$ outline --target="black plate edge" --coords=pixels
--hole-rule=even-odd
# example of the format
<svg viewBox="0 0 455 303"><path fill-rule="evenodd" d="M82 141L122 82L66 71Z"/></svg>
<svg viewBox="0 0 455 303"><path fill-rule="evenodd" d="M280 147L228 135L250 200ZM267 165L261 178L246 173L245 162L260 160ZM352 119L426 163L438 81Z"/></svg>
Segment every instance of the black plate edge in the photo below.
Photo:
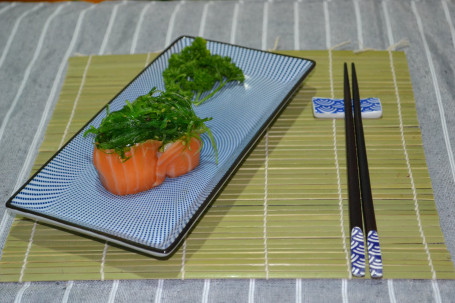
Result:
<svg viewBox="0 0 455 303"><path fill-rule="evenodd" d="M103 111L111 103L124 91L157 60L162 56L179 41L184 38L194 39L196 36L182 35L177 38L141 71L103 107L77 132L46 162L8 199L5 206L10 209L15 213L25 216L31 216L36 220L42 219L46 223L54 223L59 226L67 229L74 230L87 235L97 237L97 236L112 242L129 247L154 256L165 257L170 255L178 246L185 236L191 229L229 180L235 173L243 161L252 149L265 133L270 125L274 122L290 101L292 97L299 88L305 79L314 68L316 64L314 60L283 54L276 54L274 55L301 59L312 63L309 69L305 72L282 100L272 113L255 134L253 138L236 159L229 168L229 173L225 174L217 184L207 198L201 205L173 242L166 249L160 249L129 240L96 230L62 220L54 217L41 214L37 212L22 208L12 205L12 201L18 193L24 189L34 178L50 162ZM267 51L214 40L206 39L207 41L260 52L271 53Z"/></svg>

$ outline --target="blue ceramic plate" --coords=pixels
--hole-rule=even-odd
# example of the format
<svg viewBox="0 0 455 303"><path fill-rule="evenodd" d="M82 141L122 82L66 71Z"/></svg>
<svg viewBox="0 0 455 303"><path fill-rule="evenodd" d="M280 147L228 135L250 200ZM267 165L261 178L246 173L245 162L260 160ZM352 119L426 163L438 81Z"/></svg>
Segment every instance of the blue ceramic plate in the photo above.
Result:
<svg viewBox="0 0 455 303"><path fill-rule="evenodd" d="M202 137L204 143L199 167L184 176L166 180L163 184L149 191L127 196L117 196L106 191L99 181L97 173L92 163L93 140L82 136L85 130L91 125L98 126L107 112L103 109L39 170L7 203L7 207L24 216L60 226L157 256L166 256L172 253L186 234L236 170L246 155L285 106L316 63L310 60L277 54L208 40L207 46L212 53L230 57L244 72L246 79L243 84L229 83L217 94L195 110L199 117L214 117L206 125L212 129L219 152L218 164L215 163L214 151L205 133ZM162 75L171 54L179 52L194 41L193 37L184 36L178 39L148 66L109 103L110 111L119 110L125 105L125 100L135 100L138 96L148 93L153 86L164 91Z"/></svg>

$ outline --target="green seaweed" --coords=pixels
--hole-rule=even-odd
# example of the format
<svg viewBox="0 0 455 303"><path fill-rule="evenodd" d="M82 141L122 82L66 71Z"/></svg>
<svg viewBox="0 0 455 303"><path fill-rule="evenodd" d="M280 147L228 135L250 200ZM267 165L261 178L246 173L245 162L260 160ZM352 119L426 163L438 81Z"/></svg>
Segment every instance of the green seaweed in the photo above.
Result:
<svg viewBox="0 0 455 303"><path fill-rule="evenodd" d="M128 159L125 154L133 145L144 142L151 139L161 141L163 146L167 143L182 139L187 147L192 137L197 137L203 133L207 133L210 139L217 158L217 150L214 138L210 130L204 123L209 121L213 118L199 118L195 113L190 99L174 92L162 92L154 88L147 94L140 96L133 102L126 101L126 105L121 110L110 112L108 105L106 109L107 115L102 121L98 128L92 126L84 132L84 137L90 134L96 135L94 139L97 148L104 150L112 150L119 154L123 162Z"/></svg>
<svg viewBox="0 0 455 303"><path fill-rule="evenodd" d="M227 83L231 81L236 81L243 82L245 79L243 71L232 62L230 57L217 55L212 55L206 46L206 40L200 37L196 37L192 44L186 47L179 53L175 53L170 56L168 66L163 73L163 77L166 91L171 92L175 92L193 99L194 105L198 106L216 94ZM203 92L211 91L208 95L201 99Z"/></svg>

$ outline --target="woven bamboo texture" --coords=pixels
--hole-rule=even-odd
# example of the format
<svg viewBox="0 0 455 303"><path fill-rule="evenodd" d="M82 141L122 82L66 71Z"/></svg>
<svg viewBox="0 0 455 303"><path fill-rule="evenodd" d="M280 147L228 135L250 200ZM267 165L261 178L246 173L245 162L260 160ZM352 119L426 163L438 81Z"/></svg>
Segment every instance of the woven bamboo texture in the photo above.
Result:
<svg viewBox="0 0 455 303"><path fill-rule="evenodd" d="M377 51L358 53L347 51L282 51L288 54L314 59L317 65L289 105L274 123L203 217L174 254L168 259L158 259L58 228L20 217L15 218L0 261L0 281L91 280L123 279L266 278L349 278L349 225L347 199L343 120L315 119L312 114L311 98L315 96L343 98L342 63L356 62L361 97L380 97L383 107L383 118L364 120L367 148L373 193L384 264L384 279L455 279L454 267L444 242L425 159L411 82L405 54L401 52ZM86 56L70 58L66 78L32 172L42 165L119 91L135 77L156 54L137 55Z"/></svg>

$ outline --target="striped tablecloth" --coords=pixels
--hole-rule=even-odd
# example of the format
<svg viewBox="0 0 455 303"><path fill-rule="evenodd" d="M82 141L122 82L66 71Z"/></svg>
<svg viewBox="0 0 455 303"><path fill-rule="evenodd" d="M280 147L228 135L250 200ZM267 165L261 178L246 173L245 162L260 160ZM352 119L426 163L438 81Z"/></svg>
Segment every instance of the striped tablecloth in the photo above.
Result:
<svg viewBox="0 0 455 303"><path fill-rule="evenodd" d="M403 38L410 43L403 49L407 56L422 136L423 147L434 193L435 203L446 245L453 260L455 255L454 213L455 164L453 158L454 111L453 66L455 52L453 19L455 15L455 5L448 1L337 1L275 1L149 2L106 2L96 5L82 2L44 3L0 3L0 151L1 197L4 202L29 175L61 91L70 56L78 55L135 54L159 51L180 35L201 35L208 38L263 49L315 50L346 49L359 51L395 49ZM260 279L130 280L0 283L1 299L6 302L128 301L185 302L191 301L270 302L334 301L355 302L450 301L455 295L455 282L430 278L421 280L391 279L378 281L351 279ZM4 246L13 219L1 207L0 244Z"/></svg>

